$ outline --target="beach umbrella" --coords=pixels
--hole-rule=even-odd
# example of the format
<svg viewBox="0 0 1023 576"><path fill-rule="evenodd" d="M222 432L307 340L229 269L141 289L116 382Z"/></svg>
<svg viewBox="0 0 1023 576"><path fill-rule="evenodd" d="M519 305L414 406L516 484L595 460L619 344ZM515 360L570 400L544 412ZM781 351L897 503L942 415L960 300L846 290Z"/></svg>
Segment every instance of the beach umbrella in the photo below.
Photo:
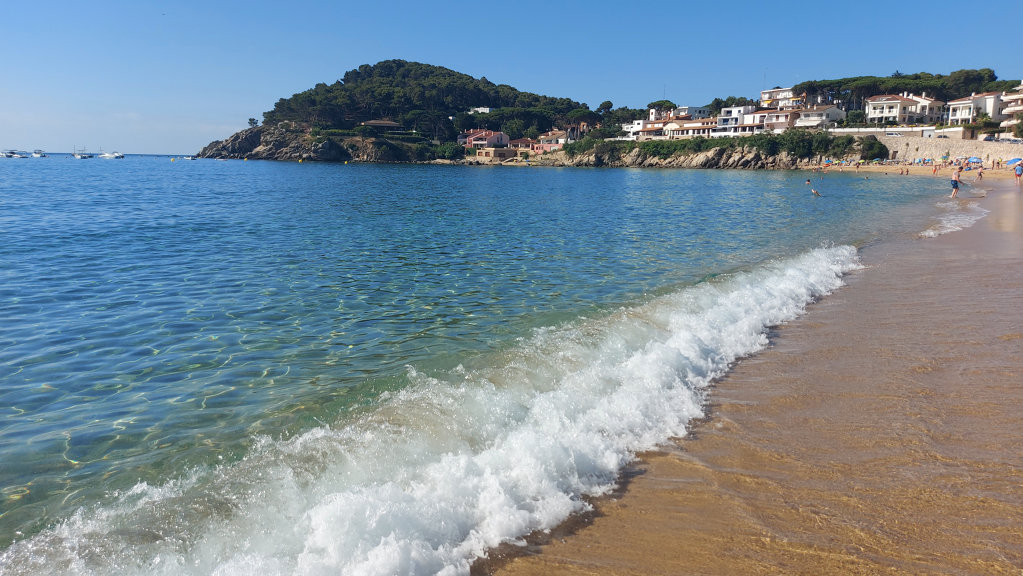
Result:
<svg viewBox="0 0 1023 576"><path fill-rule="evenodd" d="M978 163L983 161L978 157L971 157L967 159L970 162Z"/></svg>
<svg viewBox="0 0 1023 576"><path fill-rule="evenodd" d="M1021 162L1021 158L1016 158L1009 160L1007 163L1007 165L1012 165Z"/></svg>

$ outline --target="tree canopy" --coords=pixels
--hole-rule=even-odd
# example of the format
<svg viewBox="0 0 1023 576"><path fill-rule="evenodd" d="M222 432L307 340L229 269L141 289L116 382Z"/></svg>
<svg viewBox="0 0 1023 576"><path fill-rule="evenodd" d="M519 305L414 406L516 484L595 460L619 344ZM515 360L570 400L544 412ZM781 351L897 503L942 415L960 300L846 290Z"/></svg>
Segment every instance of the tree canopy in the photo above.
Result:
<svg viewBox="0 0 1023 576"><path fill-rule="evenodd" d="M505 122L519 121L523 128L534 127L538 130L547 130L570 112L586 106L567 98L557 98L519 91L510 86L494 84L484 77L477 78L442 67L401 60L387 60L346 72L341 79L330 85L321 83L308 90L278 101L272 110L264 113L264 123L291 121L306 122L317 128L336 129L349 129L367 120L389 118L408 128L441 139L453 139L457 122L450 120L476 107L491 107L491 114L473 114L470 119L463 118L461 124L471 127L475 122L492 129L501 129Z"/></svg>

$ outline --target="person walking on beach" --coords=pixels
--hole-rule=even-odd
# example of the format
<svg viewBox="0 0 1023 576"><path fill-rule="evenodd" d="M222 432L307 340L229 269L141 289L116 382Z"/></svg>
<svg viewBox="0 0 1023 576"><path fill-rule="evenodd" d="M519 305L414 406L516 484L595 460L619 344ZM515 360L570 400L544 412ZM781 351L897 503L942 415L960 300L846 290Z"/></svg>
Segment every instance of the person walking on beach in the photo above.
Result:
<svg viewBox="0 0 1023 576"><path fill-rule="evenodd" d="M952 189L952 193L948 198L955 198L958 192L961 179L961 174L964 167L960 166L955 172L954 170L951 181Z"/></svg>
<svg viewBox="0 0 1023 576"><path fill-rule="evenodd" d="M979 165L977 169L977 175L975 179L974 178L974 183L981 181L983 179L983 175L984 171L983 165Z"/></svg>
<svg viewBox="0 0 1023 576"><path fill-rule="evenodd" d="M1023 177L1023 161L1017 163L1014 170L1015 178L1015 184L1020 186L1021 177Z"/></svg>

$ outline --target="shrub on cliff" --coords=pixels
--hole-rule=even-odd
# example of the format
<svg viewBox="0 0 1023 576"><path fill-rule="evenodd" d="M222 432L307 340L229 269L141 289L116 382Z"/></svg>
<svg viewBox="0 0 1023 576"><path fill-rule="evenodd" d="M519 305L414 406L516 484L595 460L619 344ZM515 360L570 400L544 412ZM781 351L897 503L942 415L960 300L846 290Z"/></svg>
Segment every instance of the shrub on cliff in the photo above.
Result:
<svg viewBox="0 0 1023 576"><path fill-rule="evenodd" d="M870 160L878 158L883 159L887 159L889 155L889 149L874 136L871 135L860 138L860 159L866 160Z"/></svg>
<svg viewBox="0 0 1023 576"><path fill-rule="evenodd" d="M668 140L653 140L640 142L639 149L649 156L654 156L663 159L676 155L686 155L699 153L716 148L730 148L736 146L736 139L709 139L700 137L690 139Z"/></svg>

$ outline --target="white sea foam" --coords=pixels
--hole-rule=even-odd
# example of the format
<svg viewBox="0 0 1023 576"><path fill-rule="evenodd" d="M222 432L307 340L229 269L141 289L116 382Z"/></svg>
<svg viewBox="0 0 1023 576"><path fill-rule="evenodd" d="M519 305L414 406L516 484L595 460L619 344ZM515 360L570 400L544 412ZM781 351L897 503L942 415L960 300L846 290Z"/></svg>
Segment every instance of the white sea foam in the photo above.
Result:
<svg viewBox="0 0 1023 576"><path fill-rule="evenodd" d="M934 224L922 232L919 236L928 238L962 230L970 227L976 222L985 216L989 211L980 207L977 202L969 202L962 204L958 201L950 199L936 204L942 211Z"/></svg>
<svg viewBox="0 0 1023 576"><path fill-rule="evenodd" d="M584 497L606 494L634 454L686 433L687 422L701 415L708 385L738 359L767 345L766 328L797 317L808 303L841 286L841 275L859 266L854 248L820 248L793 259L766 264L750 272L707 282L593 319L540 330L478 367L463 367L446 374L425 374L410 366L406 389L383 397L378 408L340 416L335 426L318 428L284 442L262 438L244 460L157 487L141 485L100 507L83 510L56 527L12 546L0 556L0 574L149 574L286 575L467 574L471 563L499 544L517 541L534 530L547 530L589 507Z"/></svg>

